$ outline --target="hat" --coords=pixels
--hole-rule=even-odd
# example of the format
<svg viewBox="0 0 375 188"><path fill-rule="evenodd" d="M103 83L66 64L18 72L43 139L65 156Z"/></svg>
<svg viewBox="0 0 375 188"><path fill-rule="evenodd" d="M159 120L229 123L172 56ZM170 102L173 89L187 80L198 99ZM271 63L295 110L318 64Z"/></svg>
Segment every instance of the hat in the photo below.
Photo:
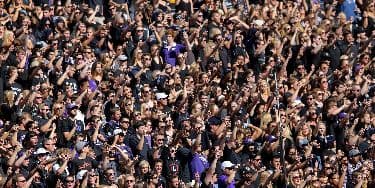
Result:
<svg viewBox="0 0 375 188"><path fill-rule="evenodd" d="M158 100L167 98L169 96L165 93L163 92L161 93L156 93L156 99Z"/></svg>
<svg viewBox="0 0 375 188"><path fill-rule="evenodd" d="M117 58L118 61L124 61L128 60L128 57L125 55L119 55Z"/></svg>
<svg viewBox="0 0 375 188"><path fill-rule="evenodd" d="M37 155L49 153L49 151L44 148L38 148L37 151L34 152L35 155Z"/></svg>
<svg viewBox="0 0 375 188"><path fill-rule="evenodd" d="M34 61L30 64L30 68L32 68L40 66L40 62L35 60L36 61Z"/></svg>
<svg viewBox="0 0 375 188"><path fill-rule="evenodd" d="M211 117L208 119L208 124L211 125L218 125L222 123L221 119L215 116Z"/></svg>
<svg viewBox="0 0 375 188"><path fill-rule="evenodd" d="M349 151L349 157L354 157L360 154L360 151L357 149L353 149Z"/></svg>
<svg viewBox="0 0 375 188"><path fill-rule="evenodd" d="M254 19L253 24L260 26L262 26L265 22L262 20L257 19L259 20L255 20Z"/></svg>
<svg viewBox="0 0 375 188"><path fill-rule="evenodd" d="M222 161L221 168L223 170L226 168L230 168L234 166L234 164L230 161L224 161L223 163Z"/></svg>
<svg viewBox="0 0 375 188"><path fill-rule="evenodd" d="M84 141L80 141L78 142L77 142L75 146L77 151L81 151L84 147L88 145L88 143Z"/></svg>
<svg viewBox="0 0 375 188"><path fill-rule="evenodd" d="M77 173L76 178L78 180L82 180L87 172L89 171L85 170L81 170Z"/></svg>
<svg viewBox="0 0 375 188"><path fill-rule="evenodd" d="M78 109L78 106L74 103L70 103L72 104L68 104L67 107L68 110Z"/></svg>

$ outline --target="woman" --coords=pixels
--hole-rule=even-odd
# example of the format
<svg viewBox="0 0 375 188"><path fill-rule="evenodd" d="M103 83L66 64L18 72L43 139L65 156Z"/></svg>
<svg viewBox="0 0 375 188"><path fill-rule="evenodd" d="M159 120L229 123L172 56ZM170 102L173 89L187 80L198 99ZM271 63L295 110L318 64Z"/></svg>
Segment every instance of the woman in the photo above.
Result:
<svg viewBox="0 0 375 188"><path fill-rule="evenodd" d="M372 1L368 1L369 3L366 7L364 12L363 13L363 27L368 31L367 34L370 35L371 33L375 28L374 29L375 19L375 3Z"/></svg>
<svg viewBox="0 0 375 188"><path fill-rule="evenodd" d="M10 90L6 90L4 93L4 103L1 105L0 110L1 115L0 116L3 121L7 121L16 122L17 118L18 105L16 103L15 94L16 93Z"/></svg>
<svg viewBox="0 0 375 188"><path fill-rule="evenodd" d="M308 124L306 124L306 123L302 125L298 131L298 135L296 139L297 143L297 146L302 149L309 144L310 141L312 136L312 132L311 129Z"/></svg>
<svg viewBox="0 0 375 188"><path fill-rule="evenodd" d="M176 64L178 55L185 49L185 46L181 44L177 44L175 41L175 35L173 31L171 30L166 33L167 39L166 43L161 52L165 62L170 65L175 66Z"/></svg>
<svg viewBox="0 0 375 188"><path fill-rule="evenodd" d="M92 78L98 85L102 80L103 78L103 73L102 64L99 62L97 62L93 64L91 72Z"/></svg>
<svg viewBox="0 0 375 188"><path fill-rule="evenodd" d="M150 165L148 161L144 160L143 160L139 162L138 167L138 171L139 175L136 177L139 177L138 181L147 181L148 179L149 174L150 176L151 170Z"/></svg>
<svg viewBox="0 0 375 188"><path fill-rule="evenodd" d="M294 172L289 173L289 183L288 187L291 188L305 187L303 185L303 181L302 176L298 171L294 171Z"/></svg>
<svg viewBox="0 0 375 188"><path fill-rule="evenodd" d="M151 66L151 70L157 70L162 71L163 69L164 64L163 59L160 55L160 49L158 45L156 44L155 44L151 46L151 59L152 61Z"/></svg>
<svg viewBox="0 0 375 188"><path fill-rule="evenodd" d="M263 103L267 103L269 100L271 96L271 91L269 86L267 82L268 81L262 80L261 80L258 85L259 98L262 104Z"/></svg>

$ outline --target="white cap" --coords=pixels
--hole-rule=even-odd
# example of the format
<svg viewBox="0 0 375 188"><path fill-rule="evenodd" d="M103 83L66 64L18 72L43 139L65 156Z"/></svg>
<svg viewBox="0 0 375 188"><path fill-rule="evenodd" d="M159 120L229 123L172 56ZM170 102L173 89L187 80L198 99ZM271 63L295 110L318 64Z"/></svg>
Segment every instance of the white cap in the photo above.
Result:
<svg viewBox="0 0 375 188"><path fill-rule="evenodd" d="M168 97L169 96L165 93L164 92L160 93L156 93L156 99L158 100L163 99Z"/></svg>
<svg viewBox="0 0 375 188"><path fill-rule="evenodd" d="M78 180L82 180L84 176L87 171L88 170L81 170L77 173L76 178Z"/></svg>
<svg viewBox="0 0 375 188"><path fill-rule="evenodd" d="M36 155L49 153L49 151L44 148L39 148L33 153Z"/></svg>
<svg viewBox="0 0 375 188"><path fill-rule="evenodd" d="M125 61L128 60L127 56L123 55L119 55L117 58L117 60L121 61Z"/></svg>
<svg viewBox="0 0 375 188"><path fill-rule="evenodd" d="M223 163L222 161L221 168L223 171L225 168L229 168L234 166L234 164L230 161L224 161Z"/></svg>
<svg viewBox="0 0 375 188"><path fill-rule="evenodd" d="M262 26L265 22L262 20L261 20L257 19L259 20L254 20L253 23L259 26Z"/></svg>

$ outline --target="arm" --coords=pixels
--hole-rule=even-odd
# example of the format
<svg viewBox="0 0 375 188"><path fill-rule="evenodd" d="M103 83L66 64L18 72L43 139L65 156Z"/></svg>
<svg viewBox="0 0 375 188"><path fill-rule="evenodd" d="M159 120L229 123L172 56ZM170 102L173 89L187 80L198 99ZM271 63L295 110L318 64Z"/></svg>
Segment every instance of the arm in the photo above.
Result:
<svg viewBox="0 0 375 188"><path fill-rule="evenodd" d="M69 67L68 67L61 77L57 80L57 85L60 86L62 85L64 81L68 76L67 74L68 72Z"/></svg>
<svg viewBox="0 0 375 188"><path fill-rule="evenodd" d="M56 118L56 116L54 116L50 118L45 124L40 127L41 132L45 133L49 131L52 123Z"/></svg>
<svg viewBox="0 0 375 188"><path fill-rule="evenodd" d="M16 160L16 162L14 164L15 167L20 167L26 158L30 157L31 153L29 149L28 151L24 152L22 156Z"/></svg>
<svg viewBox="0 0 375 188"><path fill-rule="evenodd" d="M68 160L67 159L63 159L63 163L60 167L56 172L57 175L59 175L63 174L67 166L68 162Z"/></svg>
<svg viewBox="0 0 375 188"><path fill-rule="evenodd" d="M94 132L91 139L91 140L94 144L97 140L99 132L99 129L100 125L96 123Z"/></svg>
<svg viewBox="0 0 375 188"><path fill-rule="evenodd" d="M259 128L251 124L249 124L249 127L253 129L254 131L251 137L252 140L256 140L257 139L261 136L263 132L262 129Z"/></svg>
<svg viewBox="0 0 375 188"><path fill-rule="evenodd" d="M142 151L145 139L144 136L144 131L143 131L140 136L140 140L136 148L138 151Z"/></svg>
<svg viewBox="0 0 375 188"><path fill-rule="evenodd" d="M66 140L67 139L69 141L70 141L75 133L76 129L76 128L75 124L70 132L65 132L63 133Z"/></svg>
<svg viewBox="0 0 375 188"><path fill-rule="evenodd" d="M7 165L9 166L13 166L15 163L17 156L18 152L20 151L20 147L18 146L17 146L15 151L14 151L9 159L8 158ZM23 157L25 155L24 153Z"/></svg>

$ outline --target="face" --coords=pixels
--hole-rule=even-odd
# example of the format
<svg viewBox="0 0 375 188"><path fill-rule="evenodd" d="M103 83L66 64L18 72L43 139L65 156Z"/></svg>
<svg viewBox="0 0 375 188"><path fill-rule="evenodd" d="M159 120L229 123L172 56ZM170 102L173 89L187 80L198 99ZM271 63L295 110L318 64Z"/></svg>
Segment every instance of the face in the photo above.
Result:
<svg viewBox="0 0 375 188"><path fill-rule="evenodd" d="M26 183L26 178L24 176L20 176L19 178L18 176L16 183L16 187L23 188L21 187L25 187Z"/></svg>
<svg viewBox="0 0 375 188"><path fill-rule="evenodd" d="M70 176L71 177L67 177L64 183L66 184L64 185L68 188L73 188L75 186L75 182L74 178Z"/></svg>
<svg viewBox="0 0 375 188"><path fill-rule="evenodd" d="M178 177L171 179L171 187L174 188L178 188L179 186L179 181Z"/></svg>
<svg viewBox="0 0 375 188"><path fill-rule="evenodd" d="M300 185L301 183L301 175L300 177L299 173L293 173L291 178L292 178L293 183L296 185Z"/></svg>
<svg viewBox="0 0 375 188"><path fill-rule="evenodd" d="M126 176L125 183L127 188L133 188L135 184L135 180L134 176L128 176L127 178Z"/></svg>
<svg viewBox="0 0 375 188"><path fill-rule="evenodd" d="M155 170L157 173L161 173L163 168L163 164L161 162L157 162L155 165Z"/></svg>
<svg viewBox="0 0 375 188"><path fill-rule="evenodd" d="M324 124L319 124L318 129L319 134L324 135L325 135L326 131L326 128Z"/></svg>
<svg viewBox="0 0 375 188"><path fill-rule="evenodd" d="M107 170L107 173L106 171L105 175L108 181L113 182L115 181L115 172L111 169L112 170Z"/></svg>

